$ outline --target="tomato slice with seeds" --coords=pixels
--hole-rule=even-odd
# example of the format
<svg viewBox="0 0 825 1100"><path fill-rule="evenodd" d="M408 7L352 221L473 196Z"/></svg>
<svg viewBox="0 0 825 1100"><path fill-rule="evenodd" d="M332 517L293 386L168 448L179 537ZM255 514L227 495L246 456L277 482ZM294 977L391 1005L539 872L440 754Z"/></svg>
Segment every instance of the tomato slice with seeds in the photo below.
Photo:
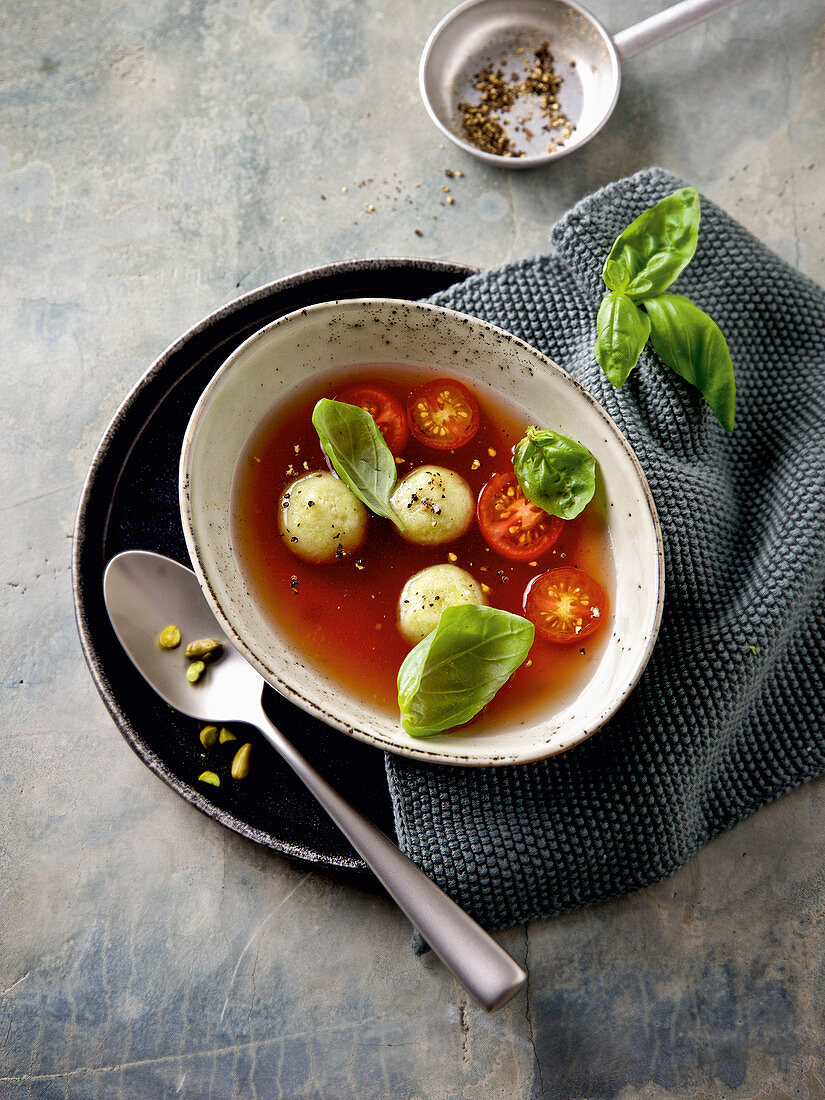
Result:
<svg viewBox="0 0 825 1100"><path fill-rule="evenodd" d="M506 558L516 561L528 561L544 554L557 542L565 521L547 513L532 503L524 494L513 470L495 474L483 487L477 504L477 517L480 530L489 545Z"/></svg>
<svg viewBox="0 0 825 1100"><path fill-rule="evenodd" d="M583 571L574 567L560 567L541 574L529 584L525 593L524 608L526 616L534 623L538 634L550 642L565 644L580 641L596 632L607 618L608 606L606 594L599 583Z"/></svg>
<svg viewBox="0 0 825 1100"><path fill-rule="evenodd" d="M408 441L409 433L405 409L400 399L387 389L371 383L352 383L336 395L336 400L363 408L371 415L393 454L397 455L402 452Z"/></svg>
<svg viewBox="0 0 825 1100"><path fill-rule="evenodd" d="M478 402L469 389L454 379L442 378L429 381L415 388L408 399L407 412L411 434L419 441L434 448L445 450L458 448L469 442L477 432L480 418Z"/></svg>

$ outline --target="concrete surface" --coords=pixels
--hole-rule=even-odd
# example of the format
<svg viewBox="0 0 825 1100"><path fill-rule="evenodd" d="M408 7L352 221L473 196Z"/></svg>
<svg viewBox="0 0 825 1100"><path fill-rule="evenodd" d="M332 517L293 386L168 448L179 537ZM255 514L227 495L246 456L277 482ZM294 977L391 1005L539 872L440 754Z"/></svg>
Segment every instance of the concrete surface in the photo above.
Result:
<svg viewBox="0 0 825 1100"><path fill-rule="evenodd" d="M488 265L540 251L553 220L577 198L610 179L657 162L686 177L814 279L825 283L825 14L821 0L753 0L627 64L620 105L608 128L585 150L540 173L499 173L443 146L417 98L416 71L422 43L450 0L73 0L58 5L36 0L0 12L0 216L2 220L0 413L3 480L0 789L0 1095L4 1097L165 1097L552 1098L825 1097L823 946L825 787L820 781L795 792L715 841L672 878L622 901L505 933L501 939L530 969L529 989L495 1016L474 1008L434 958L414 958L406 921L379 894L287 862L209 822L154 778L121 740L96 694L76 640L70 586L71 535L78 496L94 448L121 399L162 348L200 317L256 284L327 261L369 255L417 255ZM661 8L660 0L593 0L594 11L614 30ZM447 207L442 190L447 169L462 169Z"/></svg>

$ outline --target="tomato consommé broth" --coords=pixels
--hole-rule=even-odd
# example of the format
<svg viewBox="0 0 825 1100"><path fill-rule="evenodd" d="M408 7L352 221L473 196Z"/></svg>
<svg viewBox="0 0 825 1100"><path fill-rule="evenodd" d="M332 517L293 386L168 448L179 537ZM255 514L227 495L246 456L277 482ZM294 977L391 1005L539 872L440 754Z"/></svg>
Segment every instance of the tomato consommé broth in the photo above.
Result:
<svg viewBox="0 0 825 1100"><path fill-rule="evenodd" d="M398 598L409 577L429 566L449 561L468 571L484 587L489 604L523 616L525 588L536 575L560 566L577 566L600 582L612 602L613 578L606 520L595 498L575 520L567 521L554 547L532 563L508 560L487 545L474 519L464 536L436 547L405 542L391 522L371 514L366 540L360 549L331 562L308 563L291 552L278 527L278 505L286 484L308 472L330 469L310 417L318 399L331 396L352 383L373 383L396 394L404 406L408 395L417 385L447 372L394 364L377 364L324 374L271 412L251 434L234 477L233 540L252 595L305 658L358 697L396 715L398 669L411 647L397 628ZM536 709L569 699L586 681L610 634L609 617L594 636L569 644L553 644L537 636L527 660L471 724L474 730L524 718ZM512 469L512 452L530 422L513 407L463 376L480 404L480 424L474 439L454 451L434 449L410 437L398 464L399 479L423 463L451 468L466 479L476 499L485 483L497 472Z"/></svg>

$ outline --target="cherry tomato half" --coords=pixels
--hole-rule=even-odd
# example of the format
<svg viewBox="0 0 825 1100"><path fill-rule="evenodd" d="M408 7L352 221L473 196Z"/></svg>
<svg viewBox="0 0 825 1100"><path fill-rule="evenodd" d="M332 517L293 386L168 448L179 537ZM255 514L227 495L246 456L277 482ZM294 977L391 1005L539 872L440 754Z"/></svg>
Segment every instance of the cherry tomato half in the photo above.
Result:
<svg viewBox="0 0 825 1100"><path fill-rule="evenodd" d="M556 542L564 525L564 520L550 515L533 504L524 494L513 470L495 474L485 485L480 494L477 507L477 517L480 530L488 544L506 558L516 561L527 561L546 553Z"/></svg>
<svg viewBox="0 0 825 1100"><path fill-rule="evenodd" d="M336 397L336 400L363 408L371 415L393 454L400 454L406 446L409 436L406 414L401 400L385 388L369 383L354 383L344 388Z"/></svg>
<svg viewBox="0 0 825 1100"><path fill-rule="evenodd" d="M561 567L541 574L530 583L525 593L524 608L526 616L534 623L538 634L551 642L567 644L578 641L593 634L606 619L608 610L607 596L599 583L582 571L573 567Z"/></svg>
<svg viewBox="0 0 825 1100"><path fill-rule="evenodd" d="M452 379L442 378L429 381L415 388L408 399L407 408L410 429L414 437L421 442L434 448L445 450L461 447L472 439L479 427L479 406L473 394L461 383Z"/></svg>

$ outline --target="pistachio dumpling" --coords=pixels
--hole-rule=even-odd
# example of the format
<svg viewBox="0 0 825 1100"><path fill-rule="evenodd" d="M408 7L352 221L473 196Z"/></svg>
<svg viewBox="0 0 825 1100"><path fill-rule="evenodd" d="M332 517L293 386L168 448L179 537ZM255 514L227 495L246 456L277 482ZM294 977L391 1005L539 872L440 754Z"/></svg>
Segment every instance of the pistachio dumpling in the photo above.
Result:
<svg viewBox="0 0 825 1100"><path fill-rule="evenodd" d="M369 515L367 509L344 482L329 471L316 471L289 482L278 504L278 523L280 534L291 551L305 560L313 562L326 562L360 547L366 536Z"/></svg>
<svg viewBox="0 0 825 1100"><path fill-rule="evenodd" d="M398 627L404 639L414 646L435 629L442 611L447 607L469 604L486 605L487 601L480 585L468 572L455 565L443 563L428 567L413 575L405 584L400 595L398 605Z"/></svg>
<svg viewBox="0 0 825 1100"><path fill-rule="evenodd" d="M471 524L475 511L475 501L470 487L460 474L440 466L426 465L414 469L399 482L391 497L391 503L403 526L401 533L410 542L426 545L437 545L451 541L463 535Z"/></svg>

